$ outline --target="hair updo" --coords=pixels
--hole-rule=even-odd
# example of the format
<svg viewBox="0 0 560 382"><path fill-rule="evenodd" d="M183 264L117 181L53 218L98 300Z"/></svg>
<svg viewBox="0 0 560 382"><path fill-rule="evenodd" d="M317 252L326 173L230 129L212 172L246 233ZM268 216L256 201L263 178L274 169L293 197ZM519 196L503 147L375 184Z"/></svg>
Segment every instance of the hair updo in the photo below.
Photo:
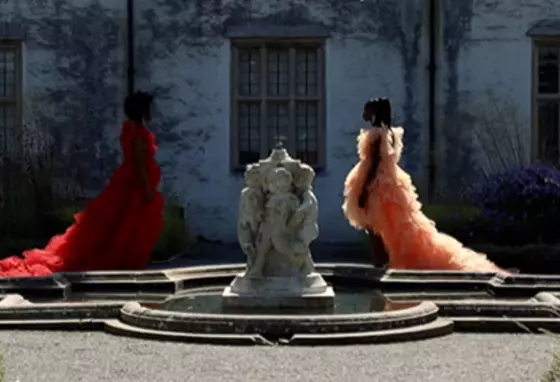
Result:
<svg viewBox="0 0 560 382"><path fill-rule="evenodd" d="M370 111L374 115L374 119L371 124L376 127L380 127L383 125L388 126L386 127L391 128L391 115L392 113L390 100L385 97L381 97L374 99L370 99L364 106L364 110Z"/></svg>
<svg viewBox="0 0 560 382"><path fill-rule="evenodd" d="M124 104L124 111L128 119L138 122L142 122L143 118L150 117L150 108L153 101L153 97L150 93L138 91L126 97Z"/></svg>

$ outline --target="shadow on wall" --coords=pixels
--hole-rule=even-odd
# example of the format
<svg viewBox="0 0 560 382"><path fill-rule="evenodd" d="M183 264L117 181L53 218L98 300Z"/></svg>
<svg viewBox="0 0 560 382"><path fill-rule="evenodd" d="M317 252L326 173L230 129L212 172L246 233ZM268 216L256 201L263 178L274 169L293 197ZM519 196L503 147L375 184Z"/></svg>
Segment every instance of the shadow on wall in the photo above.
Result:
<svg viewBox="0 0 560 382"><path fill-rule="evenodd" d="M52 151L62 156L71 158L73 165L71 175L66 168L61 168L59 176L73 177L84 189L98 191L116 166L118 154L114 144L107 141L106 128L117 129L121 98L119 78L123 67L118 58L123 47L119 45L120 19L116 12L103 7L99 1L91 1L85 6L74 6L71 1L58 1L48 14L34 5L34 1L28 0L29 13L27 17L22 16L23 22L29 29L29 50L48 51L54 56L56 64L50 61L31 63L37 68L35 72L50 79L43 83L54 84L39 88L28 97L33 128L48 131L52 137Z"/></svg>
<svg viewBox="0 0 560 382"><path fill-rule="evenodd" d="M403 119L407 129L408 150L406 154L406 167L415 172L421 168L421 145L414 144L421 138L421 125L417 119L415 83L418 71L424 7L421 2L377 1L359 2L329 1L253 2L246 0L231 2L216 1L212 2L172 0L155 0L145 4L138 17L138 83L155 84L155 93L162 111L183 108L184 112L179 118L164 113L159 116L155 128L161 143L164 176L169 182L176 182L175 175L178 168L177 158L181 158L181 171L194 180L203 183L209 181L199 169L212 137L220 130L221 126L200 126L201 115L214 112L206 107L213 102L200 86L195 75L186 74L188 89L182 88L172 79L155 73L154 68L157 62L168 64L169 58L179 56L196 61L216 54L216 48L223 44L229 27L258 22L282 26L303 25L320 25L333 34L333 38L351 38L360 40L365 44L383 43L396 50L402 61L405 99L403 109ZM186 105L181 100L186 92L196 92L197 103Z"/></svg>
<svg viewBox="0 0 560 382"><path fill-rule="evenodd" d="M119 14L102 6L99 1L91 1L82 6L75 6L72 1L62 0L40 3L35 0L18 1L13 22L26 27L29 76L38 84L25 95L26 114L23 129L6 131L2 136L2 147L15 142L9 151L3 150L0 163L1 189L0 217L3 235L34 238L47 236L65 229L58 222L57 214L101 189L116 166L118 153L113 142L108 142L106 128L118 129L118 110L121 103L118 80L123 67L118 58L120 54L119 37L121 27ZM54 60L41 60L52 55Z"/></svg>
<svg viewBox="0 0 560 382"><path fill-rule="evenodd" d="M520 113L520 109L512 97L506 94L500 94L492 90L486 90L471 107L468 114L464 113L460 118L456 118L458 134L451 142L447 141L446 146L457 156L453 163L446 162L441 164L444 169L442 182L439 187L438 202L461 203L469 201L474 188L478 183L487 179L495 174L504 172L512 168L519 167L530 163L531 131L529 121ZM458 168L454 167L457 163L463 163Z"/></svg>
<svg viewBox="0 0 560 382"><path fill-rule="evenodd" d="M478 161L482 177L487 178L494 174L503 172L515 167L526 165L530 163L531 130L529 122L521 115L519 107L509 95L496 93L492 90L487 90L481 100L473 109L475 121L472 131L478 154Z"/></svg>

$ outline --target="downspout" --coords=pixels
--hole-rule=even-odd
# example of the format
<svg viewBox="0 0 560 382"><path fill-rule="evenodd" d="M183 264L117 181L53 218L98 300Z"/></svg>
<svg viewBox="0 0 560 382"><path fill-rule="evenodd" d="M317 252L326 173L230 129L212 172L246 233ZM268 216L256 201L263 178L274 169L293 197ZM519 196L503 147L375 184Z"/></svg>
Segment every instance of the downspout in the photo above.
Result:
<svg viewBox="0 0 560 382"><path fill-rule="evenodd" d="M134 93L135 87L135 65L134 54L135 50L134 27L134 0L127 0L127 56L128 60L127 75L128 95Z"/></svg>
<svg viewBox="0 0 560 382"><path fill-rule="evenodd" d="M436 151L437 150L436 143L436 81L437 59L436 55L437 47L438 13L438 0L428 0L429 15L428 19L429 35L429 43L428 82L428 147L429 151L428 164L428 201L433 201L435 193L437 168Z"/></svg>

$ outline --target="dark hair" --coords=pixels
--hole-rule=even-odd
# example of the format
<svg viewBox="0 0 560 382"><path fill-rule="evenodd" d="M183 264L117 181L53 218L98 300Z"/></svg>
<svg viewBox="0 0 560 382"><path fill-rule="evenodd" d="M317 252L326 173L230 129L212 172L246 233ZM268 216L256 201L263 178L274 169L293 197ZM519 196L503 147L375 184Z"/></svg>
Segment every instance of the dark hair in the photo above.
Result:
<svg viewBox="0 0 560 382"><path fill-rule="evenodd" d="M392 113L390 100L385 97L379 97L381 98L371 99L364 105L364 110L370 110L374 116L374 121L372 121L372 125L376 127L381 127L382 124L386 125L389 128L391 128L391 115Z"/></svg>
<svg viewBox="0 0 560 382"><path fill-rule="evenodd" d="M141 122L143 118L150 115L150 107L153 100L153 96L146 92L138 91L126 97L124 104L124 111L128 119L138 122Z"/></svg>
<svg viewBox="0 0 560 382"><path fill-rule="evenodd" d="M388 98L383 97L383 98L370 99L364 106L364 111L370 111L374 116L374 120L371 122L373 127L380 127L384 124L391 132L391 104ZM381 161L380 152L380 137L372 144L372 161L367 171L366 178L358 204L360 208L365 208L369 191L369 186L374 182ZM394 141L390 143L394 145Z"/></svg>

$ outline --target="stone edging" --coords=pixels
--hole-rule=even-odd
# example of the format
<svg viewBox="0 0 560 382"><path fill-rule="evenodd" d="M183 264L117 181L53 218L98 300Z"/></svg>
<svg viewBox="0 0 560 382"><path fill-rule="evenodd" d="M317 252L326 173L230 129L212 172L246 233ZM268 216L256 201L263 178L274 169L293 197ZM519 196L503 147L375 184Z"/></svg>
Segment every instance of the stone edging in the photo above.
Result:
<svg viewBox="0 0 560 382"><path fill-rule="evenodd" d="M126 301L159 301L171 294L181 291L189 293L192 289L212 285L225 285L244 268L242 264L136 272L92 272L68 274L58 274L48 278L0 279L0 299L9 294L20 294L26 304L0 305L0 329L21 328L48 329L106 330L112 333L132 335L147 338L199 342L227 342L237 344L265 344L271 342L260 334L268 335L271 328L281 343L297 345L374 342L424 338L448 333L454 329L460 331L536 332L545 330L560 332L560 276L524 275L504 276L488 273L389 271L385 272L363 264L318 264L317 268L328 280L338 285L363 286L382 289L388 297L397 293L408 295L410 299L424 302L417 307L409 309L406 317L401 315L405 311L313 319L309 316L296 319L286 317L224 316L193 315L153 310ZM417 297L424 292L426 297ZM282 332L280 328L291 328Z"/></svg>

